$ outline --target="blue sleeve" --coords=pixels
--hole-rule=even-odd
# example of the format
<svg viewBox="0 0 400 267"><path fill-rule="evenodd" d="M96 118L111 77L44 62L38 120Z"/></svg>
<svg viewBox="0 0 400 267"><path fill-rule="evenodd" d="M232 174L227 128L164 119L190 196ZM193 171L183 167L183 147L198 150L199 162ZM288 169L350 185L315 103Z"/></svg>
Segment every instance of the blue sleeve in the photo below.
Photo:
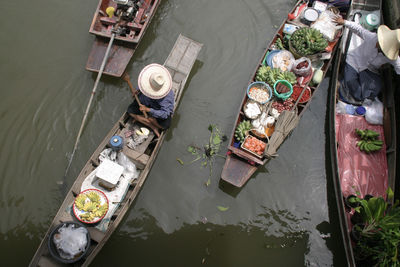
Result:
<svg viewBox="0 0 400 267"><path fill-rule="evenodd" d="M155 118L166 119L170 116L172 115L174 108L174 94L172 90L171 91L166 97L165 97L159 101L160 109L156 109L150 108L150 115L154 117Z"/></svg>

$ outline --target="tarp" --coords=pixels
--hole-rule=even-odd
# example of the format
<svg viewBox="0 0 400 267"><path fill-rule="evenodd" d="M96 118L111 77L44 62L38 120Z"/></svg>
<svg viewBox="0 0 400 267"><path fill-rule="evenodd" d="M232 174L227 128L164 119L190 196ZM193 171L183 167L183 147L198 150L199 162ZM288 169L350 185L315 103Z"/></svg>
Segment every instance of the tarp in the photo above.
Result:
<svg viewBox="0 0 400 267"><path fill-rule="evenodd" d="M384 141L383 125L372 125L367 122L363 116L356 116L345 114L336 114L336 139L338 143L338 164L341 187L342 192L345 197L351 194L360 193L362 198L367 194L375 196L381 196L385 197L386 191L388 187L388 171L386 155L386 144L384 143L381 150L368 154L359 150L355 143L361 139L355 132L356 128L361 130L368 129L376 131L380 134L379 139Z"/></svg>

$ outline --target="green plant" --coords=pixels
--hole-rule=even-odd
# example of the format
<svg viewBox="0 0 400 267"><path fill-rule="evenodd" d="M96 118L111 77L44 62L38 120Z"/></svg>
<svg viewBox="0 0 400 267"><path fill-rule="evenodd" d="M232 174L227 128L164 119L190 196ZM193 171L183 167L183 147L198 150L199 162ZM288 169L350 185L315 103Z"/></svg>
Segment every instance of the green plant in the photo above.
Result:
<svg viewBox="0 0 400 267"><path fill-rule="evenodd" d="M205 185L209 186L211 182L212 170L213 164L215 160L215 157L219 157L226 158L219 154L220 148L221 148L221 144L227 140L227 136L222 134L216 125L210 124L208 128L211 133L207 144L204 145L203 148L193 145L188 146L187 151L197 157L187 164L190 164L202 159L201 167L209 166L209 177ZM186 165L181 159L177 158L177 161L182 165Z"/></svg>
<svg viewBox="0 0 400 267"><path fill-rule="evenodd" d="M303 56L312 55L319 52L323 51L328 45L327 40L323 36L320 31L312 28L308 28L304 27L294 32L290 39L290 43L294 48L297 52Z"/></svg>

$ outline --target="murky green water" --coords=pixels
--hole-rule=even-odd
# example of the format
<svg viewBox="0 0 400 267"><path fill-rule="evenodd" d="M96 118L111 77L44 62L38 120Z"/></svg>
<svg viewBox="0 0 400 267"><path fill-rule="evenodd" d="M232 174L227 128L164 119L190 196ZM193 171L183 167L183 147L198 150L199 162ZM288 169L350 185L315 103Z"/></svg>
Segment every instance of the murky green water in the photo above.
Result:
<svg viewBox="0 0 400 267"><path fill-rule="evenodd" d="M95 260L92 266L201 266L272 266L343 266L344 254L341 247L332 188L326 173L326 146L325 123L327 96L327 80L318 92L310 108L303 117L299 126L279 150L280 156L255 175L241 190L218 183L224 160L217 160L209 188L204 185L208 178L208 170L196 163L182 167L175 159L180 158L186 162L192 159L185 147L192 143L203 144L209 136L207 128L210 123L217 124L224 133L229 134L246 85L271 37L293 4L293 0L231 0L207 1L163 0L153 21L128 68L131 77L136 78L142 67L153 62L164 62L179 33L205 44L193 70L169 134L141 192L120 226ZM0 99L1 146L0 157L0 236L1 266L27 266L40 241L63 199L57 181L62 179L96 76L84 68L94 37L87 32L98 0L79 1L75 0L4 1L0 7L0 78L1 82ZM131 101L129 90L122 80L103 76L67 180L69 186L88 158ZM226 212L218 211L217 206L230 207Z"/></svg>

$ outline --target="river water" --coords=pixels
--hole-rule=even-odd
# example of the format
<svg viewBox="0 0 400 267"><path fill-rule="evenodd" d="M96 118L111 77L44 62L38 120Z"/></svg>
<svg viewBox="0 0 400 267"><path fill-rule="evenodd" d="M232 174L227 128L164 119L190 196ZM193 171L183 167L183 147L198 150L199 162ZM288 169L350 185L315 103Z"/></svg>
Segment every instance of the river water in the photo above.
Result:
<svg viewBox="0 0 400 267"><path fill-rule="evenodd" d="M205 44L188 81L171 129L145 184L120 226L95 260L92 266L343 266L344 257L336 215L333 187L329 176L325 125L328 80L324 81L298 127L279 150L280 156L254 175L241 190L218 182L224 161L218 158L213 167L210 186L204 186L210 172L198 162L182 166L176 159L188 162L194 158L186 151L189 144L204 145L209 137L208 124L216 124L221 131L230 135L234 119L249 79L274 32L293 5L294 0L230 0L208 1L163 0L151 24L127 69L134 82L143 66L154 62L163 63L180 33ZM79 1L75 0L22 0L18 1L3 1L0 8L0 78L1 82L0 99L1 146L0 157L0 253L2 266L27 266L64 197L57 183L62 179L96 76L84 68L94 37L87 32L98 0ZM88 158L132 100L127 85L119 79L103 76L98 88L80 143L66 181L69 187ZM218 205L229 209L220 211Z"/></svg>

